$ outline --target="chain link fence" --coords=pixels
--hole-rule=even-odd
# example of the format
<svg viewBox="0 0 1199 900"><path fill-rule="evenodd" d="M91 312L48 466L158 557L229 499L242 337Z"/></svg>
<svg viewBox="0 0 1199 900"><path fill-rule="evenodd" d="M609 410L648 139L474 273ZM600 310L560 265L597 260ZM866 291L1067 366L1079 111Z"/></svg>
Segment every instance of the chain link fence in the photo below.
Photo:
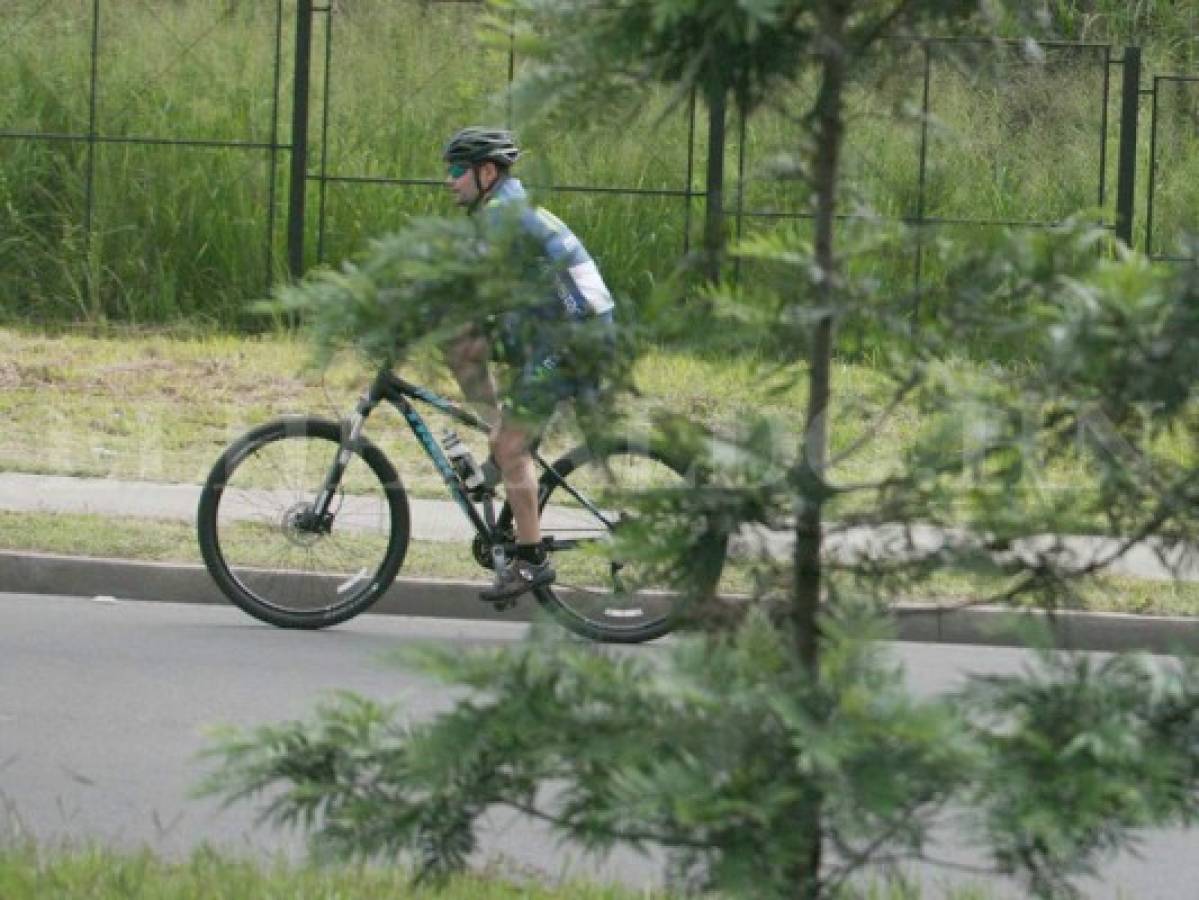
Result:
<svg viewBox="0 0 1199 900"><path fill-rule="evenodd" d="M504 121L509 111L493 99L522 66L508 45L478 41L479 5L473 0L340 1L14 0L0 36L0 276L6 286L0 305L11 317L159 322L191 317L233 327L247 323L246 305L282 277L353 254L374 234L400 226L408 216L450 211L438 156L445 136L463 123ZM1035 55L1016 42L917 41L895 48L891 62L856 89L847 162L847 219L864 216L919 226L920 234L1005 227L1044 227L1082 209L1158 260L1185 259L1180 237L1196 227L1196 78L1163 75L1141 81L1140 51L1101 44L1044 44ZM721 233L740 239L782 226L802 230L811 214L803 184L777 177L778 161L794 149L806 93L801 86L750 120L687 101L668 110L662 100L628 119L575 133L543 130L521 135L529 151L521 176L583 236L621 291L638 295L669 273L680 258ZM888 283L915 285L935 276L919 242L910 256L877 262Z"/></svg>

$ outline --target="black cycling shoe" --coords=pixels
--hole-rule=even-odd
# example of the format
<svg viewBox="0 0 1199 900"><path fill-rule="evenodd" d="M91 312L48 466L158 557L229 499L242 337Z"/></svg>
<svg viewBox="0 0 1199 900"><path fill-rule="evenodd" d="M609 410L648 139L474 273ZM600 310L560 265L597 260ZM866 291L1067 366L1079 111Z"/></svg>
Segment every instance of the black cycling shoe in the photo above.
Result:
<svg viewBox="0 0 1199 900"><path fill-rule="evenodd" d="M556 578L556 571L548 558L543 563L534 563L518 557L512 559L498 572L493 586L481 592L480 598L489 602L499 602L513 599L527 592L552 584Z"/></svg>

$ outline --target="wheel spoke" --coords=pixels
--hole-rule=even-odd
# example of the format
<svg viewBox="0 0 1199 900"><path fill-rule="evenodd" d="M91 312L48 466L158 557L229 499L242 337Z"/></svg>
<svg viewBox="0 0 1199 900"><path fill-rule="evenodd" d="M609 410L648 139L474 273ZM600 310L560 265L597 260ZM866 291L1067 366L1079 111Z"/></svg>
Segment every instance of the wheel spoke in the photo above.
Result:
<svg viewBox="0 0 1199 900"><path fill-rule="evenodd" d="M311 509L341 444L337 424L308 419L298 432L294 422L263 427L242 440L255 445L238 455L236 444L215 468L201 503L201 542L209 568L224 591L241 607L267 621L293 627L319 627L349 617L372 603L400 565L407 545L407 504L397 477L376 449L374 463L359 450L349 464L334 499L329 531L312 521ZM227 470L222 465L227 457L239 460Z"/></svg>
<svg viewBox="0 0 1199 900"><path fill-rule="evenodd" d="M571 454L556 466L563 475L560 479L547 475L544 480L542 531L546 542L553 549L558 578L553 586L539 592L539 598L566 626L586 636L600 640L632 642L654 638L670 630L679 616L679 594L652 568L635 560L613 559L603 550L612 543L614 531L631 520L625 512L627 501L641 491L686 486L687 466L672 463L643 448L624 447L601 458ZM600 520L585 521L603 511Z"/></svg>

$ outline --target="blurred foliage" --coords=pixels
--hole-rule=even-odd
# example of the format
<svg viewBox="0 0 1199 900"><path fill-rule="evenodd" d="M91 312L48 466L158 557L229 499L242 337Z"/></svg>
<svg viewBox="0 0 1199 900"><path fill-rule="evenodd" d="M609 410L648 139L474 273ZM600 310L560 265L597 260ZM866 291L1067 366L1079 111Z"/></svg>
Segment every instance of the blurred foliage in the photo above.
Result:
<svg viewBox="0 0 1199 900"><path fill-rule="evenodd" d="M565 318L553 268L540 244L521 223L522 204L491 207L486 216L425 217L412 220L400 230L373 241L363 254L338 266L313 269L301 282L278 287L275 300L261 305L262 311L303 321L312 336L316 366L325 366L339 349L352 348L378 368L391 368L421 345L443 346L470 330L490 336L497 348L511 348L500 356L517 364L530 353L556 351L574 378L594 379L602 374L612 391L627 385L631 370L630 346L635 330L628 328L625 339L598 333L586 323Z"/></svg>
<svg viewBox="0 0 1199 900"><path fill-rule="evenodd" d="M1038 666L1017 676L979 678L961 699L963 710L973 718L984 754L981 779L968 793L998 863L1004 870L1024 870L1036 896L1080 896L1067 879L1076 875L1096 875L1095 863L1119 851L1136 851L1138 828L1193 825L1199 818L1195 748L1199 739L1199 669L1193 659L1165 664L1137 654L1099 660L1083 655L1043 655Z"/></svg>
<svg viewBox="0 0 1199 900"><path fill-rule="evenodd" d="M473 697L429 725L398 726L391 710L357 697L324 707L311 724L294 723L226 734L215 750L225 765L206 788L236 798L285 782L265 814L274 821L309 825L319 847L341 856L368 857L411 851L431 875L459 866L478 847L473 820L488 806L503 804L548 820L591 851L604 852L620 843L668 850L676 884L742 896L788 896L794 885L793 860L806 839L793 828L797 811L830 786L829 835L846 853L844 869L855 868L855 856L884 833L888 850L917 847L928 815L975 757L956 712L943 701L916 701L907 696L894 668L851 634L882 634L877 623L859 616L834 625L819 684L808 679L777 632L763 617L751 616L726 643L680 640L664 658L586 653L550 638L465 656L451 648L431 648L409 660L423 672L471 689ZM909 777L890 777L900 759Z"/></svg>
<svg viewBox="0 0 1199 900"><path fill-rule="evenodd" d="M827 638L818 680L797 665L787 641L764 616L752 614L724 641L687 637L655 655L593 653L543 633L512 647L463 654L455 647L429 647L405 657L419 672L470 691L470 697L430 722L402 725L395 708L350 695L322 705L312 720L223 732L208 753L221 762L202 789L233 800L265 793L265 819L310 830L318 854L341 859L412 858L426 880L454 872L479 846L475 822L489 808L502 805L531 815L592 852L602 854L619 845L667 853L671 887L732 897L793 897L804 837L795 826L804 807L821 797L824 839L835 852L812 896L852 896L852 875L872 860L897 867L933 855L934 826L951 815L959 834L991 856L997 873L1024 875L1036 897L1076 897L1066 876L1087 874L1107 852L1135 847L1134 828L1195 821L1198 670L1192 665L1129 656L1100 663L1048 653L1022 675L982 680L960 695L915 700L905 688L901 670L875 642L888 631L865 607L846 604L824 621Z"/></svg>
<svg viewBox="0 0 1199 900"><path fill-rule="evenodd" d="M326 364L335 351L347 345L357 348L374 364L386 368L405 356L418 342L448 340L468 325L539 302L553 289L549 274L538 262L539 247L530 247L525 233L517 227L493 228L485 238L480 219L463 217L427 217L414 220L400 230L375 240L363 254L336 267L312 270L300 284L279 287L276 302L265 308L301 318L310 325L319 364Z"/></svg>
<svg viewBox="0 0 1199 900"><path fill-rule="evenodd" d="M676 885L735 897L829 897L865 868L934 859L935 825L951 810L996 873L1017 876L1038 897L1074 896L1073 877L1088 873L1105 852L1133 845L1134 828L1195 820L1199 694L1194 665L1123 657L1103 664L1048 651L1021 677L981 682L963 695L915 700L880 642L890 635L881 617L896 596L947 570L1009 577L996 599L1053 608L1070 603L1071 582L1154 535L1171 547L1198 535L1199 273L1157 270L1082 218L1048 231L996 234L969 245L885 225L867 216L839 235L778 232L749 239L733 251L765 272L758 285L710 287L705 308L678 327L752 336L776 349L780 383L798 370L830 372L829 326L868 321L891 338L876 355L894 384L893 405L825 463L825 416L847 415L833 401L779 422L745 409L741 429L717 437L674 417L658 422L659 437L693 461L691 490L644 492L616 548L665 571L694 606L699 629L652 655L607 654L534 634L528 642L495 651L428 650L416 665L470 692L452 710L422 724L400 724L397 711L354 697L326 706L314 721L227 733L212 751L221 764L205 787L232 800L265 794L270 819L304 825L322 849L340 856L412 854L428 877L460 868L478 847L477 824L487 809L500 804L550 823L561 836L601 853L619 844L666 850ZM966 2L925 3L675 0L597 4L513 0L495 5L500 26L515 9L545 30L517 32L518 47L534 59L513 96L571 114L632 94L638 80L721 91L752 107L801 73L832 78L819 64L838 54L867 65L879 37L903 32L913 22L959 24L978 9ZM509 310L535 268L501 236L479 239L467 225L430 222L375 246L374 257L286 292L283 300L314 315L323 341L359 340L384 362L421 335L449 333L472 317ZM880 480L856 485L836 476L891 415L974 407L975 415L936 415ZM946 275L906 303L853 265L858 256L916 244ZM1081 561L1056 535L1080 502L1103 512L1116 550ZM755 587L750 598L719 598L712 537L742 543ZM988 338L1020 346L1022 364L964 376L953 362L970 341ZM1037 479L1042 465L1084 460L1101 482L1101 492L1044 494ZM835 197L839 184L811 184L811 143L790 171L804 189ZM801 614L815 575L814 622Z"/></svg>

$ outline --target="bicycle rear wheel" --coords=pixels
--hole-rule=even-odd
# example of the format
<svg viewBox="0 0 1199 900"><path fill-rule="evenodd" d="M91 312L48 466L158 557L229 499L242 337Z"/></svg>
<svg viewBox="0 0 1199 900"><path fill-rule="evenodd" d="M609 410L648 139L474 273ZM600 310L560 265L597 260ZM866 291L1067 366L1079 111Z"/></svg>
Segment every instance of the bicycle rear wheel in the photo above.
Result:
<svg viewBox="0 0 1199 900"><path fill-rule="evenodd" d="M598 451L582 446L558 460L541 478L542 537L553 547L557 582L536 592L537 600L565 627L592 640L616 643L637 643L658 638L675 628L684 617L686 598L649 567L612 556L612 535L635 519L628 509L629 500L642 490L686 489L695 473L688 460L660 450L619 442ZM712 546L713 579L719 577L724 547Z"/></svg>
<svg viewBox="0 0 1199 900"><path fill-rule="evenodd" d="M392 583L403 561L409 538L409 504L396 472L379 449L365 440L355 444L324 523L312 520L312 507L342 446L340 424L318 418L289 418L268 423L248 433L229 447L214 466L203 489L198 512L198 539L207 568L227 598L249 614L278 627L316 629L342 622L368 609Z"/></svg>

